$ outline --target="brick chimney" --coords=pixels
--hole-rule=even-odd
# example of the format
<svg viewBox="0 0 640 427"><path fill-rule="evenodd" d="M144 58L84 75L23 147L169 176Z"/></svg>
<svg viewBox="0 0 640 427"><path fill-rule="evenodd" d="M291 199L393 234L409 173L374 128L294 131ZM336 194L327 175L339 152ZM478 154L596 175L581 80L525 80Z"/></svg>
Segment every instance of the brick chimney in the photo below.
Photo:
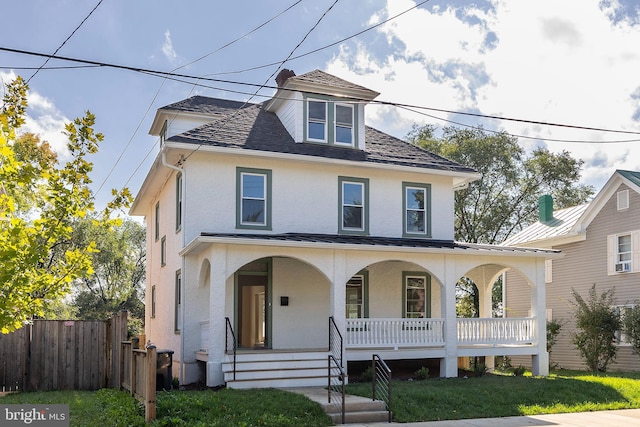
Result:
<svg viewBox="0 0 640 427"><path fill-rule="evenodd" d="M293 77L297 75L291 70L287 69L282 69L276 77L276 82L278 86L278 87L282 87L288 78Z"/></svg>

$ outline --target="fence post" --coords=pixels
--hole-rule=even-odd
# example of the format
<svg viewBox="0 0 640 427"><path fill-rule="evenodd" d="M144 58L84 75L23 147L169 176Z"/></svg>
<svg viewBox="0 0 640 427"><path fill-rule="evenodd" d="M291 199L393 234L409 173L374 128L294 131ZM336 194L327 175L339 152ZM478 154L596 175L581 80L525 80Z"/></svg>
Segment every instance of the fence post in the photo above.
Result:
<svg viewBox="0 0 640 427"><path fill-rule="evenodd" d="M130 378L129 382L131 390L131 395L135 397L136 385L136 378L137 380L136 371L137 359L136 354L133 348L133 346L131 346L130 351L131 355L130 360L130 367L129 374Z"/></svg>
<svg viewBox="0 0 640 427"><path fill-rule="evenodd" d="M145 419L147 423L156 418L156 382L157 360L157 352L155 346L152 345L147 347L146 364L145 406Z"/></svg>

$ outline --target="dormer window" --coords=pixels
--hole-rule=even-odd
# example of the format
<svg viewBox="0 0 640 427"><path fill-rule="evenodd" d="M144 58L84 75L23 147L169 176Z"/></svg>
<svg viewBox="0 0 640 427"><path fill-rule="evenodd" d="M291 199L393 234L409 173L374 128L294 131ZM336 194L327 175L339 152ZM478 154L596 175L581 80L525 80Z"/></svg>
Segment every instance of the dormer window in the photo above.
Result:
<svg viewBox="0 0 640 427"><path fill-rule="evenodd" d="M308 140L327 142L327 102L312 100L308 100Z"/></svg>
<svg viewBox="0 0 640 427"><path fill-rule="evenodd" d="M353 135L354 109L352 105L339 104L335 104L335 143L353 145Z"/></svg>
<svg viewBox="0 0 640 427"><path fill-rule="evenodd" d="M341 103L330 100L307 98L305 104L305 130L306 132L304 140L308 142L324 143L349 147L357 147L357 119L355 106L347 103Z"/></svg>

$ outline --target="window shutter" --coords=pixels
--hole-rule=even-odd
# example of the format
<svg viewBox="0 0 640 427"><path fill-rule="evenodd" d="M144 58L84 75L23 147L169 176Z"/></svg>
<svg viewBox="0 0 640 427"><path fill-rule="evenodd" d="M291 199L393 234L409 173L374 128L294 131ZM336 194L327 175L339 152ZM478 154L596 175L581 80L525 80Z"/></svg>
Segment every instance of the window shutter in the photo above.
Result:
<svg viewBox="0 0 640 427"><path fill-rule="evenodd" d="M615 267L617 248L617 235L608 235L607 238L607 275L615 275Z"/></svg>
<svg viewBox="0 0 640 427"><path fill-rule="evenodd" d="M631 233L632 239L632 272L640 272L640 231L635 231Z"/></svg>

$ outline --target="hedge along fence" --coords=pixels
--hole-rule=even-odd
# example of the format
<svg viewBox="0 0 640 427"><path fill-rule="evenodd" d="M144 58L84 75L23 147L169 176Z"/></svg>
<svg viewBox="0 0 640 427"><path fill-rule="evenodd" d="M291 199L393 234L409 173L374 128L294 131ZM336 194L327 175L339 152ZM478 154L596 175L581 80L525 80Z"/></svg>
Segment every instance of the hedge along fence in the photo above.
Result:
<svg viewBox="0 0 640 427"><path fill-rule="evenodd" d="M94 390L106 387L119 387L122 348L120 343L127 338L127 312L124 311L106 321L68 321L34 320L32 324L6 335L0 334L0 391Z"/></svg>

